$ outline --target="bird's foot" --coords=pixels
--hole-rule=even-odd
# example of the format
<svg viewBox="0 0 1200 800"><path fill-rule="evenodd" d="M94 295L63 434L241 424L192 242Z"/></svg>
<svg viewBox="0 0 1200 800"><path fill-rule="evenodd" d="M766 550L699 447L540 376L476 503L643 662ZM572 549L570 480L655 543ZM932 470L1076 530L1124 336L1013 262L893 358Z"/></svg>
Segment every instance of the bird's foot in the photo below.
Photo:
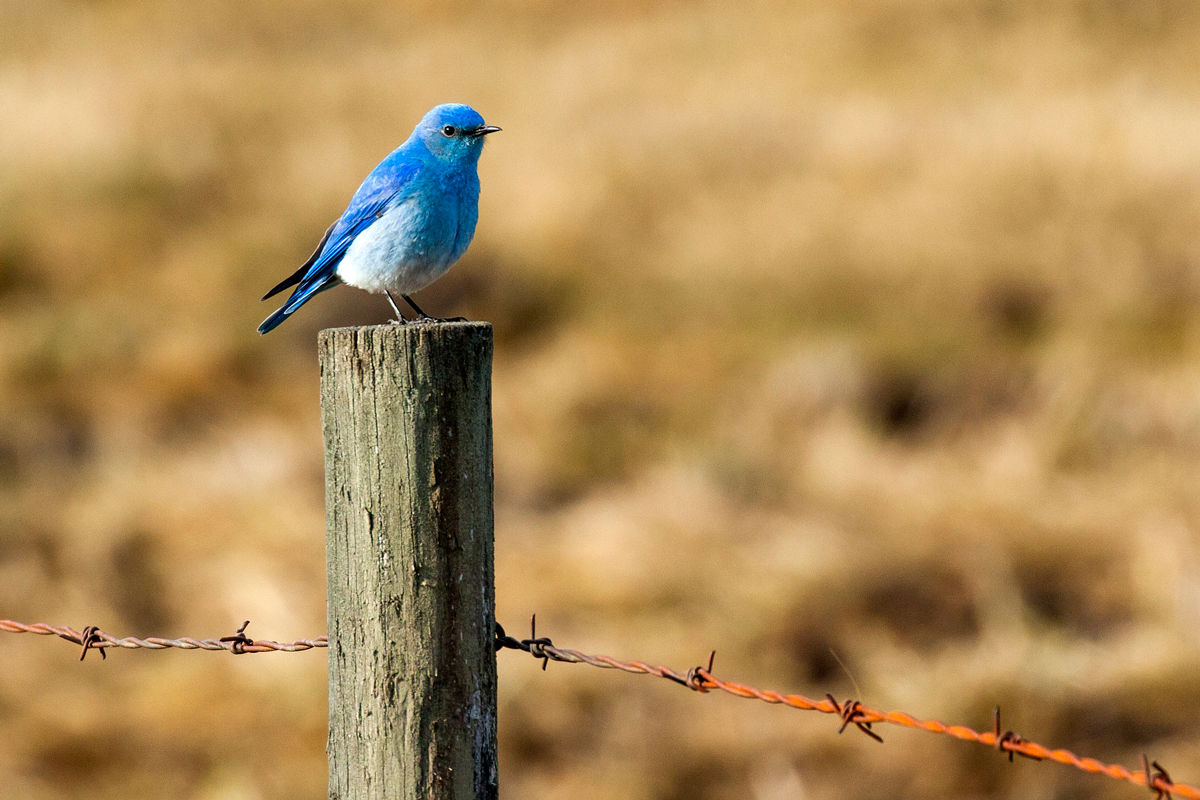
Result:
<svg viewBox="0 0 1200 800"><path fill-rule="evenodd" d="M464 317L440 318L426 315L413 320L414 323L440 323L463 322L469 321Z"/></svg>
<svg viewBox="0 0 1200 800"><path fill-rule="evenodd" d="M414 322L423 323L466 322L466 318L462 317L444 318L439 318L429 315L425 312L407 295L402 294L401 296L406 302L419 316ZM389 293L389 301L391 297ZM398 309L397 314L399 315Z"/></svg>

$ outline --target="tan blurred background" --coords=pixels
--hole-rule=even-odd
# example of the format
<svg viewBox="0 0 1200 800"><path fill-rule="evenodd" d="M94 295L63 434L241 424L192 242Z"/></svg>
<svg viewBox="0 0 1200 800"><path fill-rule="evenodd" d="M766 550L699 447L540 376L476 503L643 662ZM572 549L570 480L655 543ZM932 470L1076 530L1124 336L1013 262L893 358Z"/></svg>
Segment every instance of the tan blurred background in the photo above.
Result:
<svg viewBox="0 0 1200 800"><path fill-rule="evenodd" d="M323 483L314 333L322 327L383 321L387 304L350 288L323 295L268 338L253 329L274 307L256 299L303 260L363 177L436 102L468 102L501 127L482 158L481 222L473 248L449 276L416 298L430 312L496 323L497 616L515 634L536 610L541 631L562 645L687 668L717 649L716 674L773 689L843 696L987 729L993 704L1022 735L1134 767L1144 749L1182 780L1200 783L1200 6L1187 0L855 1L712 3L564 3L78 2L0 2L0 617L102 628L117 634L222 637L250 618L252 636L284 640L324 633ZM1138 788L920 733L886 728L882 747L824 717L683 690L665 682L499 654L503 798L1135 798ZM39 637L0 635L0 797L316 799L325 795L326 656L124 652L78 664L74 648Z"/></svg>

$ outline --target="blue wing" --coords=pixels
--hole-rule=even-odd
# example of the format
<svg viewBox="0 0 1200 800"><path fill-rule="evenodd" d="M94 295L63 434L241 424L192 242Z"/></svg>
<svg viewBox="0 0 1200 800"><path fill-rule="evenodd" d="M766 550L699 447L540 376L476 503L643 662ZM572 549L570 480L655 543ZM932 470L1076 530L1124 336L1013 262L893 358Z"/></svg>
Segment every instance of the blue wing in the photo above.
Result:
<svg viewBox="0 0 1200 800"><path fill-rule="evenodd" d="M286 303L263 322L258 329L260 335L270 332L313 296L338 284L336 268L353 240L384 214L393 200L405 190L419 170L421 165L412 162L395 164L392 159L401 154L398 150L377 167L358 189L343 215L326 233L316 252L299 270L267 293L265 299L292 285L297 286Z"/></svg>

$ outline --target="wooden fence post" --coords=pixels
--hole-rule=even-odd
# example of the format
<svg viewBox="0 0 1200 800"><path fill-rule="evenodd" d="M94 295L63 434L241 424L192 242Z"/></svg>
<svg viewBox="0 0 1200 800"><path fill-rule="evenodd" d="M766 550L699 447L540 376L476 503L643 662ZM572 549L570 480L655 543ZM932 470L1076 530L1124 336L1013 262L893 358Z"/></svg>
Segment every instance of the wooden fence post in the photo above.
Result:
<svg viewBox="0 0 1200 800"><path fill-rule="evenodd" d="M497 792L491 397L492 327L486 323L425 323L325 330L320 335L321 393L326 465L329 667L329 799L334 800L495 800Z"/></svg>

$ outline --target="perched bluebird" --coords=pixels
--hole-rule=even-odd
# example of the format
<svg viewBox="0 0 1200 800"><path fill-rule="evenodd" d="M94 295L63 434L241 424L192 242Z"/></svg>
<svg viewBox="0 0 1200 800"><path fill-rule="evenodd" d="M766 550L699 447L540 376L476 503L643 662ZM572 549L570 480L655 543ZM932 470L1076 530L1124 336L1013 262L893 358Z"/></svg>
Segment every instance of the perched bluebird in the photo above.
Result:
<svg viewBox="0 0 1200 800"><path fill-rule="evenodd" d="M473 237L478 215L479 178L476 171L485 136L501 129L486 125L478 112L463 104L442 104L426 113L407 141L380 162L357 189L344 213L327 231L313 254L298 270L267 293L263 300L295 285L289 300L258 327L259 334L270 332L315 294L343 283L374 293L385 293L399 322L405 322L392 296L398 293L422 319L430 318L408 297L443 275L465 252Z"/></svg>

